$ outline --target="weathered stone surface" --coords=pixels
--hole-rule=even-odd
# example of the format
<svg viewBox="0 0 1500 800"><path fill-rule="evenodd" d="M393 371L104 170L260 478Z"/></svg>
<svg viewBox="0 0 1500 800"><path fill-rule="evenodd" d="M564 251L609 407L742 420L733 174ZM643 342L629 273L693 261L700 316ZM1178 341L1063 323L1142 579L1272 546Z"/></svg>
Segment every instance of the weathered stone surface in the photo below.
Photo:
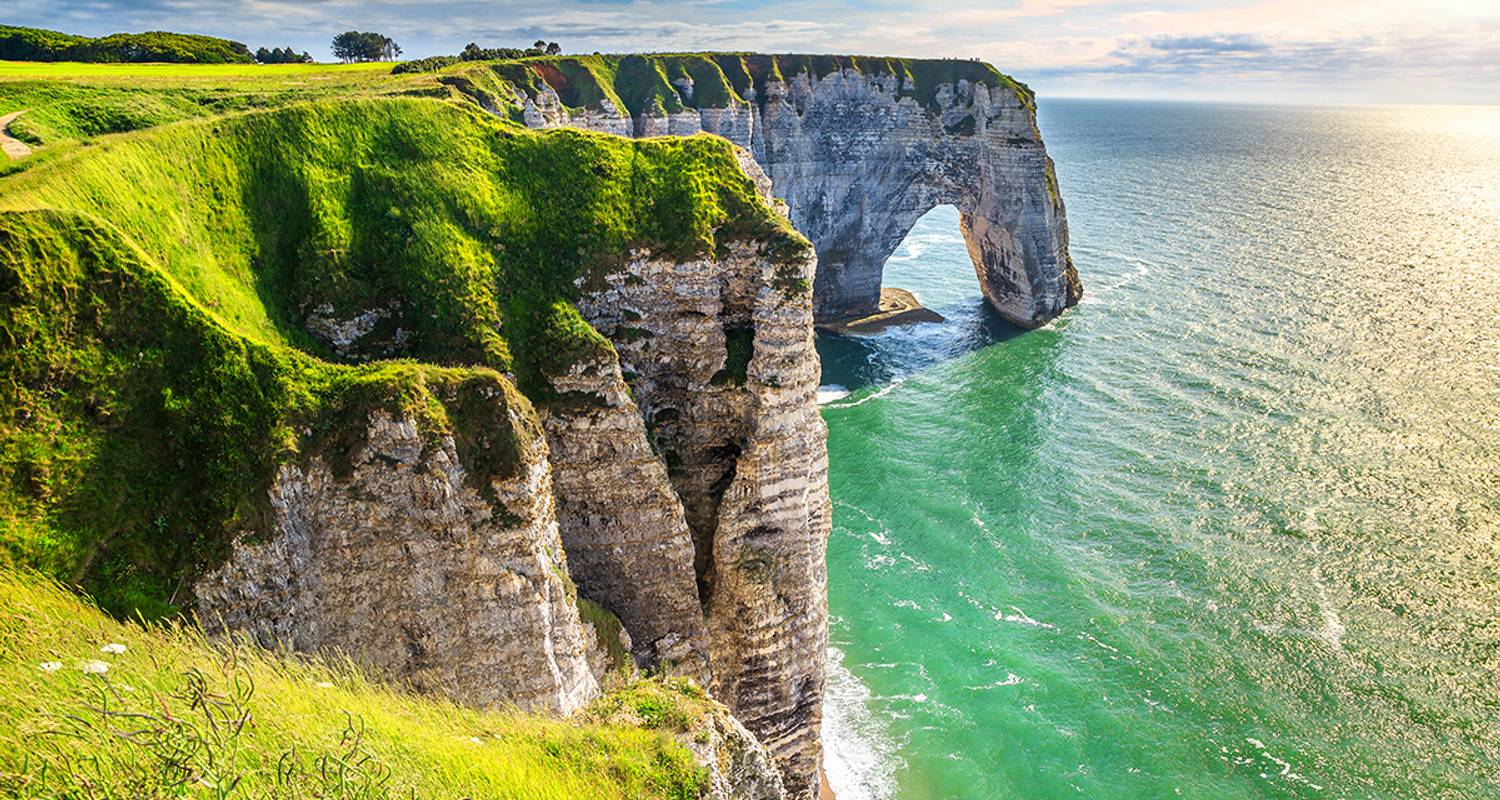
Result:
<svg viewBox="0 0 1500 800"><path fill-rule="evenodd" d="M824 555L830 526L825 431L815 400L820 368L813 344L813 254L773 254L754 239L726 242L714 254L684 261L636 250L610 275L594 276L580 288L579 310L613 344L615 352L550 375L549 401L536 410L543 434L526 454L521 474L498 481L483 494L464 483L462 440L419 433L415 420L374 415L366 442L347 453L348 475L317 457L283 470L272 492L275 531L262 542L240 541L229 563L197 586L200 606L211 627L253 631L264 640L306 649L340 649L419 686L478 704L508 703L568 713L595 695L605 662L595 648L593 627L581 623L567 584L620 619L637 662L691 676L710 689L761 742L782 773L787 797L816 794L827 621ZM386 315L358 309L344 320L319 307L308 315L308 328L342 353L398 354ZM641 123L638 133L732 128L749 137L754 114L744 104ZM545 92L526 106L527 119L580 121ZM739 779L724 777L725 796L778 797L783 787L734 789ZM768 202L772 186L747 150L740 161ZM580 123L614 130L597 112Z"/></svg>
<svg viewBox="0 0 1500 800"><path fill-rule="evenodd" d="M350 467L337 473L322 457L283 469L272 491L274 532L262 542L240 541L229 563L200 582L196 594L211 629L251 630L264 641L310 650L339 649L416 685L478 704L508 703L568 713L594 695L607 665L572 601L567 584L620 619L637 663L691 676L719 696L767 746L793 798L815 792L826 626L824 552L829 526L825 434L815 401L819 369L812 332L812 253L772 256L758 240L738 240L710 256L681 261L636 250L615 273L590 280L578 303L581 313L614 344L614 354L578 361L550 379L549 401L536 410L542 433L522 457L521 473L478 492L465 482L460 445L451 436L422 434L415 420L374 413L365 441L344 454ZM361 348L378 315L365 310L345 321L323 313L315 326L328 342ZM770 185L747 152L740 159L768 201ZM781 796L737 789L725 796ZM529 416L532 407L518 402L512 412Z"/></svg>
<svg viewBox="0 0 1500 800"><path fill-rule="evenodd" d="M786 796L780 772L767 749L721 703L713 702L710 709L681 740L709 770L709 785L705 800L783 800Z"/></svg>
<svg viewBox="0 0 1500 800"><path fill-rule="evenodd" d="M633 119L613 108L568 111L547 88L527 107L526 124L536 127L567 125L633 136L706 132L718 134L751 151L773 183L775 194L787 202L792 222L816 247L819 265L815 282L816 314L819 322L872 313L878 306L883 266L917 220L936 205L953 204L961 213L961 227L984 295L1001 316L1024 327L1043 324L1079 300L1082 288L1070 261L1065 211L1032 109L1010 87L960 81L939 86L932 107L918 102L896 76L845 69L818 78L807 72L765 83L761 95L745 103L664 114L642 114Z"/></svg>
<svg viewBox="0 0 1500 800"><path fill-rule="evenodd" d="M342 652L422 690L438 692L481 706L507 705L567 714L595 697L599 687L588 661L595 644L592 629L582 624L566 583L567 564L557 529L545 443L538 441L523 456L516 475L494 480L490 500L466 484L453 437L420 432L417 420L376 410L369 415L366 441L349 454L350 474L337 477L324 458L282 467L271 490L274 532L263 541L239 540L228 563L199 581L195 589L206 629L249 631L267 646Z"/></svg>
<svg viewBox="0 0 1500 800"><path fill-rule="evenodd" d="M629 393L617 361L577 363L567 375L553 377L554 388L568 398L541 408L553 466L558 516L572 574L582 593L617 615L632 638L635 659L643 666L663 666L708 684L708 642L693 569L693 545L681 503L668 480L666 468L648 444L643 417Z"/></svg>
<svg viewBox="0 0 1500 800"><path fill-rule="evenodd" d="M586 318L613 341L650 434L663 459L692 535L699 601L705 611L712 690L765 744L783 768L789 797L809 797L816 789L827 620L824 553L830 524L825 431L815 400L819 371L813 340L811 302L805 287L814 267L812 259L779 265L746 242L717 257L679 263L638 251L606 289L587 295L578 303Z"/></svg>

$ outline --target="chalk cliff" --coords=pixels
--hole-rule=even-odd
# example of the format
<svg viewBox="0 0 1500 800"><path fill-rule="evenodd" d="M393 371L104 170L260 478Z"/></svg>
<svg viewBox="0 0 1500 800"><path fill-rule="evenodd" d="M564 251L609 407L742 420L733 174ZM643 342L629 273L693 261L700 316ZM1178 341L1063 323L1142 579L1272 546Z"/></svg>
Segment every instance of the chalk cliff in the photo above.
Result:
<svg viewBox="0 0 1500 800"><path fill-rule="evenodd" d="M921 214L942 203L957 205L982 292L999 314L1021 325L1039 326L1077 302L1081 289L1068 255L1065 212L1037 125L1033 95L1025 87L978 62L724 54L562 58L469 66L443 78L459 95L532 128L574 127L634 138L713 133L739 145L746 170L817 248L811 310L779 298L766 303L767 285L794 286L808 274L772 274L731 249L714 260L681 262L638 253L577 302L580 310L615 346L619 363L580 364L565 380L567 392L605 399L602 408L543 411L558 482L561 533L580 592L619 613L643 663L662 663L703 679L782 763L792 795L815 793L826 620L823 556L827 526L826 466L814 394L817 366L809 332L811 322L865 315L878 304L883 264ZM685 600L694 582L698 609ZM691 571L680 559L694 553Z"/></svg>
<svg viewBox="0 0 1500 800"><path fill-rule="evenodd" d="M523 709L571 714L598 695L599 680L588 664L596 643L593 629L583 624L568 585L567 564L554 515L551 477L540 432L534 430L514 469L490 482L488 498L466 480L453 435L427 432L413 415L374 410L366 417L364 434L341 456L350 462L339 470L321 455L304 465L282 465L270 490L273 530L240 542L230 562L200 580L195 588L204 624L209 631L236 630L254 633L265 646L342 652L422 690L447 693L481 705L515 705ZM438 396L463 392L525 419L531 408L501 381L480 378L456 389L438 388ZM469 447L492 446L483 440L464 444Z"/></svg>
<svg viewBox="0 0 1500 800"><path fill-rule="evenodd" d="M788 207L793 224L815 244L819 262L815 286L816 315L820 322L872 313L878 305L883 265L922 214L941 204L956 205L982 292L1001 317L1028 328L1043 324L1077 302L1082 288L1069 257L1065 210L1036 120L1034 98L1028 89L982 63L846 57L721 54L712 56L645 56L593 63L585 56L572 71L535 63L529 75L502 68L514 115L530 127L574 126L634 137L715 133L751 151ZM579 84L591 81L600 89L585 94Z"/></svg>

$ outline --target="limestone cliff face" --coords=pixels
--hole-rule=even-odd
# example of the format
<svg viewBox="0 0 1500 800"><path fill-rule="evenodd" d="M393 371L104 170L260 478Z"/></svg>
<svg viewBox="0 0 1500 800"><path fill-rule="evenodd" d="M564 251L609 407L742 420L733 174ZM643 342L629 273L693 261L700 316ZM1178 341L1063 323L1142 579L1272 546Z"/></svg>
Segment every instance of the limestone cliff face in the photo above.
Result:
<svg viewBox="0 0 1500 800"><path fill-rule="evenodd" d="M617 612L636 643L636 657L700 678L763 743L782 767L789 797L815 795L827 626L825 551L830 524L825 427L815 405L819 368L814 347L809 283L816 262L806 255L782 262L766 254L761 243L749 239L708 258L680 261L639 250L578 303L583 315L615 345L618 362L580 365L552 382L559 394L582 399L551 404L542 411L557 476L562 536L580 592ZM745 156L742 165L768 189L756 165Z"/></svg>
<svg viewBox="0 0 1500 800"><path fill-rule="evenodd" d="M453 436L422 431L417 418L375 410L367 417L365 438L348 453L348 474L338 474L322 456L303 466L283 465L272 487L273 533L262 540L241 539L228 563L195 586L205 628L250 631L266 645L341 652L423 689L482 705L513 705L532 710L571 713L596 696L599 685L588 663L595 645L593 630L582 623L567 584L567 563L558 532L545 444L539 441L522 457L515 474L493 481L485 494L468 485Z"/></svg>
<svg viewBox="0 0 1500 800"><path fill-rule="evenodd" d="M699 603L692 541L682 504L669 481L666 467L648 442L645 421L624 380L618 359L578 363L568 374L553 377L553 385L565 398L542 408L542 418L551 448L559 519L572 573L585 596L614 611L630 634L636 659L642 665L663 666L707 684L709 675L707 633Z"/></svg>
<svg viewBox="0 0 1500 800"><path fill-rule="evenodd" d="M846 67L821 75L809 70L785 76L772 56L752 56L740 60L752 74L774 73L746 86L740 96L695 108L692 80L672 83L685 108L675 111L650 106L631 116L608 101L597 107L568 109L549 85L519 95L525 123L537 128L567 125L632 136L716 133L751 151L787 204L793 224L815 244L819 262L815 286L816 314L820 322L869 313L877 308L883 265L921 215L937 205L952 204L961 211L962 229L984 295L1002 317L1026 327L1040 326L1077 302L1082 290L1069 256L1065 211L1029 96L1011 82L960 79L920 88L913 77L870 67Z"/></svg>
<svg viewBox="0 0 1500 800"><path fill-rule="evenodd" d="M339 649L419 686L482 705L510 704L569 713L597 695L600 667L593 628L582 623L570 588L620 617L638 664L689 676L709 688L765 746L791 798L815 795L827 625L824 555L830 525L825 430L814 399L820 370L813 342L811 282L816 261L805 245L790 253L748 235L726 240L716 253L684 260L637 248L610 271L580 281L577 309L614 347L547 375L547 400L534 407L514 396L499 427L537 427L513 470L479 486L464 464L495 445L483 436L424 431L420 420L375 409L366 419L367 436L280 471L271 496L275 519L270 535L241 538L228 562L195 586L200 609L212 629L244 630L303 650ZM348 320L318 317L316 332L335 331L347 352L389 349L362 320L376 312L364 309ZM744 152L740 159L766 201L770 185ZM763 781L724 796L781 796ZM472 398L449 416L484 407Z"/></svg>
<svg viewBox="0 0 1500 800"><path fill-rule="evenodd" d="M586 317L614 342L647 426L692 536L697 593L708 638L709 687L765 744L783 767L790 796L807 796L815 791L827 627L825 549L830 524L825 431L815 400L819 366L813 349L810 299L805 289L786 291L776 284L795 286L811 274L812 262L775 265L749 244L715 258L679 263L638 251L606 289L590 294L579 304ZM585 594L600 584L590 572L574 568ZM632 565L618 561L610 568L629 572ZM620 611L628 629L633 621Z"/></svg>

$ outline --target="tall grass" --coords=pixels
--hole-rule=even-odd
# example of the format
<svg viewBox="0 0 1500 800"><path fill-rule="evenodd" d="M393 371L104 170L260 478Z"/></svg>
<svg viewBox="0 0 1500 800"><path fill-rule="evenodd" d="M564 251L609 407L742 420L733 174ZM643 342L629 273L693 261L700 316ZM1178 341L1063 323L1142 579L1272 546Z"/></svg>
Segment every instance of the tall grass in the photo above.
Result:
<svg viewBox="0 0 1500 800"><path fill-rule="evenodd" d="M676 738L706 706L691 684L638 682L602 699L579 719L568 721L466 708L445 700L408 694L340 661L278 655L246 644L208 641L190 625L141 625L116 621L39 575L0 570L0 796L22 798L436 798L509 798L573 800L577 798L696 798L705 776ZM100 652L108 645L124 645L123 653Z"/></svg>

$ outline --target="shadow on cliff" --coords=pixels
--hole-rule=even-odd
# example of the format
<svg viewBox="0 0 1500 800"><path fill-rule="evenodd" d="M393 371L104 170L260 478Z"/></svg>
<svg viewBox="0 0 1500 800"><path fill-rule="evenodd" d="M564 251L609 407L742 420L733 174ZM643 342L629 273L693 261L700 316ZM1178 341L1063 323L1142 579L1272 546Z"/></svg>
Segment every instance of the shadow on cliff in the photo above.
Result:
<svg viewBox="0 0 1500 800"><path fill-rule="evenodd" d="M1017 337L1027 331L999 317L983 299L977 298L934 309L945 318L943 322L894 327L873 335L845 335L818 333L816 345L822 364L821 385L838 386L852 392L865 387L883 385L903 376L927 369L991 345Z"/></svg>

